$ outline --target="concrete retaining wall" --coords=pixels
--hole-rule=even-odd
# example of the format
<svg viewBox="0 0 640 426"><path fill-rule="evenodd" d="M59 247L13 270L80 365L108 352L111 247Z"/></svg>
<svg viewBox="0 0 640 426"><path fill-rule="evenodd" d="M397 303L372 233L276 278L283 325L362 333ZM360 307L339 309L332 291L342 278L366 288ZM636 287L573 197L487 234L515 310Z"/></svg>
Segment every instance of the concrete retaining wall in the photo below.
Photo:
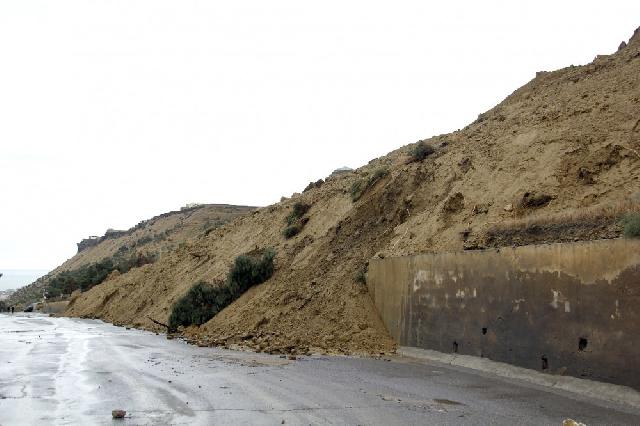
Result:
<svg viewBox="0 0 640 426"><path fill-rule="evenodd" d="M640 240L606 240L594 242L517 247L495 250L432 254L372 260L369 265L368 286L380 315L392 335L400 345L478 356L532 369L593 379L640 388Z"/></svg>

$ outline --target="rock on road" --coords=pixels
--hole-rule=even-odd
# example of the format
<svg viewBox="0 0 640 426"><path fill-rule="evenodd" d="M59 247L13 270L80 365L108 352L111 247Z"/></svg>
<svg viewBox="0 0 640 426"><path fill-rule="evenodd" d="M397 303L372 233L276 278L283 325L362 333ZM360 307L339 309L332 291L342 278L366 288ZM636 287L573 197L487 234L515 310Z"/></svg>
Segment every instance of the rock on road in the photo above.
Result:
<svg viewBox="0 0 640 426"><path fill-rule="evenodd" d="M172 424L352 424L391 425L396 424L515 425L561 425L563 419L572 418L587 424L640 424L640 411L513 381L494 378L434 363L419 362L398 357L388 361L368 358L313 356L292 361L275 356L211 348L200 348L140 330L128 330L98 321L47 317L35 314L0 315L0 425L27 424L124 424L129 425ZM122 408L128 412L125 420L112 420L111 411Z"/></svg>

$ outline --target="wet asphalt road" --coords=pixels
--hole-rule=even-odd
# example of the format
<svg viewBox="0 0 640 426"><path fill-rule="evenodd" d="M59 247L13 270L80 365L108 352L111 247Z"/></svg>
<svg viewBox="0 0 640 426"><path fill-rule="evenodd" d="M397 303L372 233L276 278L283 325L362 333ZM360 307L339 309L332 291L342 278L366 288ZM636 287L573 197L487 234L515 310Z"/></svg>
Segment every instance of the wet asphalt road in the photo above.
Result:
<svg viewBox="0 0 640 426"><path fill-rule="evenodd" d="M105 424L139 425L156 424L270 424L354 424L391 425L395 424L516 425L561 425L564 418L573 418L588 424L640 424L640 411L604 403L516 382L492 378L438 364L397 358L390 361L347 357L313 356L291 361L268 355L192 346L143 331L127 330L97 321L45 317L37 315L0 315L0 424L78 424L82 425ZM111 420L111 409L127 409L127 419Z"/></svg>

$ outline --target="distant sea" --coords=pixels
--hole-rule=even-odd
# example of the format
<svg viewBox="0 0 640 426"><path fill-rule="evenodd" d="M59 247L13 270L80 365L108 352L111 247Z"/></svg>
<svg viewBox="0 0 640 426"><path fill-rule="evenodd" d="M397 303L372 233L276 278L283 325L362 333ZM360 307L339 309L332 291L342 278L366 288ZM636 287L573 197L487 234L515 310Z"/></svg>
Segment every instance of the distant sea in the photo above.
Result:
<svg viewBox="0 0 640 426"><path fill-rule="evenodd" d="M38 278L44 275L49 271L45 270L4 270L0 269L0 273L4 274L0 278L0 290L17 289L33 282Z"/></svg>

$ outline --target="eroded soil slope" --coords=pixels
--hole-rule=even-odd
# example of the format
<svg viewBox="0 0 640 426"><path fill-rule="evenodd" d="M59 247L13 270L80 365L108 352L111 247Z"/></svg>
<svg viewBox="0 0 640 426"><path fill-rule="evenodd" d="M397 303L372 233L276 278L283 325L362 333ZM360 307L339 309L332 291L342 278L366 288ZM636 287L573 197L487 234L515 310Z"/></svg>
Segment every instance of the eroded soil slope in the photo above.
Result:
<svg viewBox="0 0 640 426"><path fill-rule="evenodd" d="M19 289L10 299L10 304L21 304L39 301L51 278L63 271L76 269L82 266L118 255L130 255L134 253L142 253L160 256L173 250L184 242L201 234L208 232L237 217L253 211L256 207L225 205L219 205L201 205L186 209L166 213L141 222L131 229L124 231L109 231L102 237L98 239L99 243L84 249L45 276L28 286Z"/></svg>
<svg viewBox="0 0 640 426"><path fill-rule="evenodd" d="M499 225L534 217L552 222L556 216L563 220L593 210L592 221L598 226L598 212L617 206L638 203L640 163L640 34L636 34L617 54L600 56L587 66L573 66L553 72L543 72L464 129L425 140L436 150L423 161L410 162L407 145L353 172L334 177L276 205L262 208L165 254L156 262L105 282L75 299L67 315L97 317L113 322L160 330L149 318L165 323L173 302L198 280L213 282L223 279L236 255L271 246L277 250L277 270L272 279L252 289L202 327L186 331L198 341L222 344L237 343L266 351L312 350L373 353L391 351L394 345L378 318L358 274L373 256L389 256L421 252L481 248L491 244L488 231ZM287 241L282 234L288 216L297 201L310 205L302 232ZM350 193L354 182L371 180L371 175L379 178L353 203ZM618 237L614 222L607 222L604 232L579 232L580 238ZM537 241L554 241L553 234Z"/></svg>

